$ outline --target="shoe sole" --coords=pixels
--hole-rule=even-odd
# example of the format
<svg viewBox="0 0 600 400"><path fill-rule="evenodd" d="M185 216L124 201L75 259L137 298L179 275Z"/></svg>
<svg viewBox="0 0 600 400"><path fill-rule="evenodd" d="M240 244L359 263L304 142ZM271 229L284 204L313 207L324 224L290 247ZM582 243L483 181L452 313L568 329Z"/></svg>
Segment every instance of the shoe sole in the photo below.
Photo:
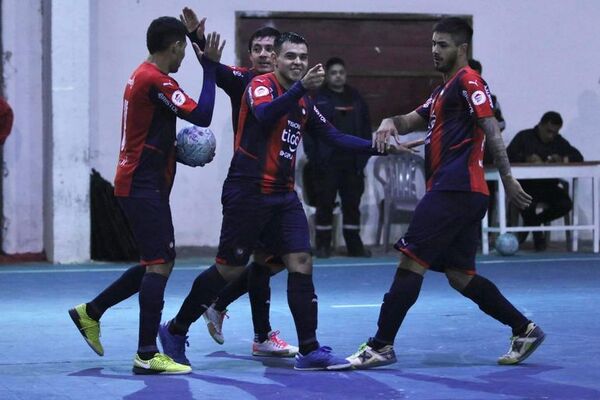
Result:
<svg viewBox="0 0 600 400"><path fill-rule="evenodd" d="M369 364L365 364L353 365L353 368L361 370L366 369L375 368L389 365L397 363L397 359L393 359L393 360L382 361L375 363Z"/></svg>
<svg viewBox="0 0 600 400"><path fill-rule="evenodd" d="M207 327L209 334L211 337L217 344L222 345L224 344L224 339L218 339L218 337L216 337L217 333L217 331L215 328L213 323L211 322L207 322Z"/></svg>
<svg viewBox="0 0 600 400"><path fill-rule="evenodd" d="M524 361L525 360L542 344L545 339L546 335L544 333L543 336L532 345L528 350L520 359L515 361L516 362L504 362L499 360L497 364L504 365L517 365Z"/></svg>
<svg viewBox="0 0 600 400"><path fill-rule="evenodd" d="M295 370L304 371L335 371L344 370L352 368L352 363L347 363L349 364L342 364L329 366L325 367L303 368L299 368L295 366L294 367Z"/></svg>
<svg viewBox="0 0 600 400"><path fill-rule="evenodd" d="M271 352L253 351L252 354L253 356L262 357L267 357L286 358L296 357L297 352L292 353L285 351L287 352Z"/></svg>
<svg viewBox="0 0 600 400"><path fill-rule="evenodd" d="M193 371L191 369L188 371L177 371L173 372L169 371L159 371L155 370L147 369L140 367L135 366L132 368L132 372L137 375L178 375L189 374Z"/></svg>
<svg viewBox="0 0 600 400"><path fill-rule="evenodd" d="M72 309L68 310L69 315L87 344L97 355L102 356L104 355L104 353L99 351L94 347L90 341L85 335L84 331L79 321L80 317L76 309Z"/></svg>

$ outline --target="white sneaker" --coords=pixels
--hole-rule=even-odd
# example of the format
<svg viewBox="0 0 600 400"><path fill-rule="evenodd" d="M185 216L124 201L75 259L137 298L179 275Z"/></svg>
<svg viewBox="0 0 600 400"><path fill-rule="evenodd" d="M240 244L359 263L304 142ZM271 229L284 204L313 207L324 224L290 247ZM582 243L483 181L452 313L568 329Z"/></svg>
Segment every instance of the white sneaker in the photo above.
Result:
<svg viewBox="0 0 600 400"><path fill-rule="evenodd" d="M284 340L278 336L280 332L278 331L271 331L268 336L268 339L261 343L253 342L252 349L252 354L255 356L286 357L294 357L299 351L298 347L290 345Z"/></svg>
<svg viewBox="0 0 600 400"><path fill-rule="evenodd" d="M536 325L532 322L530 322L527 327L526 331L520 335L511 337L511 344L507 353L498 359L498 363L502 365L512 365L520 363L532 354L543 341L545 338L545 333Z"/></svg>
<svg viewBox="0 0 600 400"><path fill-rule="evenodd" d="M363 343L359 348L357 352L346 358L351 363L354 368L360 369L364 369L382 366L392 364L397 361L395 353L392 345L387 345L379 350L375 350L366 343Z"/></svg>
<svg viewBox="0 0 600 400"><path fill-rule="evenodd" d="M225 317L230 318L227 314L227 310L220 312L215 309L214 304L209 307L206 310L203 314L203 317L207 325L207 328L211 337L215 340L214 341L221 345L224 343L224 337L222 333L222 329L223 321Z"/></svg>

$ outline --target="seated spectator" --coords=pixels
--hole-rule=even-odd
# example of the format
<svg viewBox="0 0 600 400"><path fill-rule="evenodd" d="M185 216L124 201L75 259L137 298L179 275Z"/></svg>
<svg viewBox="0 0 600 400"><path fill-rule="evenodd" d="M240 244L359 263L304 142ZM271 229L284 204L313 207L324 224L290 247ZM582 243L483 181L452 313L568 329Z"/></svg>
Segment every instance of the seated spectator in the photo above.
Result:
<svg viewBox="0 0 600 400"><path fill-rule="evenodd" d="M316 256L320 258L328 258L331 254L333 212L337 195L339 192L343 217L343 234L349 257L370 257L371 253L364 245L360 236L360 203L364 188L364 169L369 157L369 155L355 154L346 150L333 148L316 136L306 135L303 138L305 151L313 172L314 187L320 189L315 191L316 213ZM334 57L326 61L326 81L317 94L317 106L323 114L336 128L345 133L371 140L371 129L367 104L357 90L346 84L346 67L342 58Z"/></svg>
<svg viewBox="0 0 600 400"><path fill-rule="evenodd" d="M558 133L564 123L559 113L550 110L544 114L536 127L518 132L506 150L511 162L522 163L555 163L582 162L583 158L580 152ZM572 203L567 189L562 185L560 179L532 179L520 181L523 189L533 197L533 202L529 207L521 212L525 226L538 226L562 217L572 210ZM536 251L542 251L546 249L546 240L544 232L534 232L534 244ZM541 213L537 213L536 208L539 203L543 203L547 206ZM523 232L519 238L522 243L527 237L528 232Z"/></svg>

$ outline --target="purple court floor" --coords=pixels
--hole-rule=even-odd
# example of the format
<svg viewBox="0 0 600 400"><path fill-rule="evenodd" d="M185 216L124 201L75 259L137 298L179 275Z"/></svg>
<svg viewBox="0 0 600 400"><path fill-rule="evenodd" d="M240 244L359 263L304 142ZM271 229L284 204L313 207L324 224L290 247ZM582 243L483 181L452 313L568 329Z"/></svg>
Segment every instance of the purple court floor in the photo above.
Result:
<svg viewBox="0 0 600 400"><path fill-rule="evenodd" d="M396 341L397 363L386 368L357 372L298 372L293 370L293 359L255 358L250 354L252 331L247 295L232 305L224 325L225 344L219 346L208 336L202 318L191 330L187 352L194 369L192 375L139 377L130 373L137 340L138 304L135 296L107 312L102 321L102 339L106 356L98 357L88 348L67 315L67 308L89 299L120 274L126 265L101 263L72 266L56 266L45 264L0 267L0 399L61 399L199 399L486 399L600 399L600 257L592 254L547 253L542 255L524 254L506 258L485 257L479 258L479 272L494 281L507 297L530 318L540 324L547 334L546 342L522 365L509 367L496 365L496 358L508 350L510 330L482 313L476 306L450 288L441 274L427 273L418 302L409 313ZM375 331L380 302L391 281L396 265L396 258L351 259L339 257L325 261L317 260L314 275L319 301L319 340L340 355L349 355ZM174 315L197 273L208 264L209 259L179 261L167 288L163 318L169 318ZM286 298L286 273L272 279L271 321L284 338L295 344L295 333Z"/></svg>

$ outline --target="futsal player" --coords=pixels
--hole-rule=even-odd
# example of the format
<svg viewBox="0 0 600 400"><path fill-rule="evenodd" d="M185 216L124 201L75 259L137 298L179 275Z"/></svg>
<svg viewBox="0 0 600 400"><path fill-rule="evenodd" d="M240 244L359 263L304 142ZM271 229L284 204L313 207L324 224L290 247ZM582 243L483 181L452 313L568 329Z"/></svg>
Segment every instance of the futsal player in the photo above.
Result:
<svg viewBox="0 0 600 400"><path fill-rule="evenodd" d="M279 331L272 329L269 318L270 304L270 276L286 268L281 259L265 253L263 249L257 248L253 255L253 260L243 272L241 276L227 285L219 294L215 303L202 305L205 311L202 315L207 324L208 332L219 345L224 343L222 327L228 306L248 291L249 282L253 288L249 293L254 329L254 338L252 344L252 354L258 356L293 357L298 351L297 347L289 344L279 336ZM218 63L216 73L216 84L230 97L234 137L238 126L238 119L242 97L245 89L252 79L256 76L273 71L274 40L281 34L273 27L263 27L252 34L248 42L248 53L252 68L226 66ZM189 38L202 49L204 45L205 18L199 19L193 10L187 7L182 10L181 19L187 27ZM164 337L163 331L166 327L162 326L159 331L159 337ZM188 338L178 337L184 341Z"/></svg>
<svg viewBox="0 0 600 400"><path fill-rule="evenodd" d="M425 272L429 269L445 273L450 285L464 296L476 303L481 310L513 330L509 352L498 359L499 364L516 364L527 358L544 340L544 332L511 304L492 282L476 273L475 262L480 222L487 210L488 196L482 161L485 141L492 152L509 200L522 210L530 204L531 198L513 177L498 123L494 116L490 91L485 81L467 65L467 56L473 33L472 29L464 19L452 17L440 20L433 28L432 52L435 69L444 74L444 83L435 89L429 99L421 106L409 114L384 119L376 132L375 140L379 148L385 148L388 138L418 130L428 129L425 151L427 192L417 206L412 220L405 234L394 246L403 254L392 284L384 297L379 316L377 333L347 359L357 368L369 368L397 362L393 346L396 335L406 314L418 297ZM469 335L469 327L463 327Z"/></svg>
<svg viewBox="0 0 600 400"><path fill-rule="evenodd" d="M174 237L169 197L175 175L176 163L175 148L176 122L177 116L199 126L207 126L211 123L215 96L215 76L216 62L220 38L215 32L208 36L204 53L194 44L194 49L201 61L204 72L204 81L198 104L186 94L169 74L177 72L185 55L186 41L186 28L182 22L173 17L160 17L151 22L147 30L146 41L150 56L133 73L127 83L124 95L120 152L115 181L115 195L133 231L141 256L140 264L128 269L113 283L90 302L81 304L68 311L69 315L90 347L101 357L104 353L100 338L100 319L106 310L138 292L140 312L138 347L133 364L133 372L137 374L183 374L191 372L191 367L173 361L169 356L159 353L156 343L163 305L164 291L175 260Z"/></svg>
<svg viewBox="0 0 600 400"><path fill-rule="evenodd" d="M169 324L178 335L184 336L192 323L200 317L203 305L216 296L221 288L241 274L252 253L260 243L272 254L282 257L288 271L288 302L298 334L299 352L296 356L295 368L301 370L334 370L348 368L351 363L334 355L329 347L320 346L316 336L317 320L317 298L313 285L308 224L302 206L294 189L294 171L296 151L304 131L318 134L331 145L367 154L376 154L369 141L340 133L322 115L307 92L318 88L323 82L325 73L320 63L308 71L308 46L304 38L294 33L286 32L275 41L275 72L255 77L246 89L241 106L234 154L222 193L223 217L219 247L215 264L198 276L179 311ZM401 151L403 146L394 146L390 151ZM182 345L176 354L183 354L186 348Z"/></svg>

